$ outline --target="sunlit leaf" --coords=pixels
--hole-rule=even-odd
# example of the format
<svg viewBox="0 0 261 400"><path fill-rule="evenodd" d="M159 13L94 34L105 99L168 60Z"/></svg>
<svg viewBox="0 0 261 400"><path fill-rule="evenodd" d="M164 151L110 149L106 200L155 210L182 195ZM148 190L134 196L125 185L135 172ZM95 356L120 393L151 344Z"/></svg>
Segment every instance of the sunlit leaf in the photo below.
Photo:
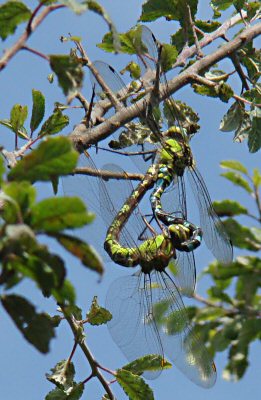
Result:
<svg viewBox="0 0 261 400"><path fill-rule="evenodd" d="M241 172L244 174L247 174L248 170L247 172L246 166L245 168L244 165L238 161L234 160L225 160L220 162L220 166L223 168L226 168Z"/></svg>
<svg viewBox="0 0 261 400"><path fill-rule="evenodd" d="M133 361L122 367L122 369L127 370L135 374L140 375L145 371L155 371L164 369L168 369L172 367L172 364L170 363L159 355L147 355L145 356Z"/></svg>
<svg viewBox="0 0 261 400"><path fill-rule="evenodd" d="M38 90L32 89L33 105L32 114L31 118L30 125L31 132L34 132L38 127L42 120L44 116L45 110L45 98L42 93Z"/></svg>
<svg viewBox="0 0 261 400"><path fill-rule="evenodd" d="M246 208L236 201L230 200L224 200L222 201L217 201L213 202L213 205L216 212L218 216L222 217L225 216L232 216L246 214L249 212Z"/></svg>
<svg viewBox="0 0 261 400"><path fill-rule="evenodd" d="M261 113L259 108L255 107L253 111L250 112L252 119L252 124L248 134L248 144L249 150L252 154L253 153L257 152L261 147Z"/></svg>
<svg viewBox="0 0 261 400"><path fill-rule="evenodd" d="M56 198L45 199L39 202L32 207L30 224L35 229L44 232L58 232L65 229L76 228L83 226L92 221L94 216L86 211L85 205L82 200L76 197L60 197Z"/></svg>
<svg viewBox="0 0 261 400"><path fill-rule="evenodd" d="M27 180L31 182L52 180L54 176L66 175L72 172L76 166L78 157L78 153L74 150L70 141L64 137L59 137L55 138L48 138L48 140L41 142L39 146L36 149L32 151L21 160L17 164L10 172L8 175L8 180Z"/></svg>
<svg viewBox="0 0 261 400"><path fill-rule="evenodd" d="M239 102L236 102L232 104L232 105L228 110L226 114L223 117L221 121L219 129L224 132L232 131L236 130L241 123L244 115L244 110Z"/></svg>
<svg viewBox="0 0 261 400"><path fill-rule="evenodd" d="M85 384L81 383L78 384L74 382L72 388L71 386L68 390L64 390L57 387L46 395L45 400L79 400L82 396L84 389L84 385Z"/></svg>
<svg viewBox="0 0 261 400"><path fill-rule="evenodd" d="M0 124L4 126L13 132L14 132L13 127L9 119L2 119L1 121L0 119ZM18 136L23 139L28 139L28 137L26 129L23 127L17 131Z"/></svg>
<svg viewBox="0 0 261 400"><path fill-rule="evenodd" d="M252 177L254 185L258 188L261 184L261 175L258 169L256 168L255 167L253 174L253 179Z"/></svg>
<svg viewBox="0 0 261 400"><path fill-rule="evenodd" d="M184 24L187 17L187 5L191 6L190 7L191 13L193 20L197 10L198 0L174 0L170 1L158 0L147 0L142 6L142 13L140 17L140 21L146 22L153 21L159 18L164 17L170 20L175 20L180 21L181 25Z"/></svg>
<svg viewBox="0 0 261 400"><path fill-rule="evenodd" d="M10 115L10 122L12 126L13 131L17 133L23 128L25 120L26 120L28 114L28 110L27 106L23 106L19 104L15 104L12 109Z"/></svg>
<svg viewBox="0 0 261 400"><path fill-rule="evenodd" d="M66 127L69 123L69 117L63 114L61 110L57 109L59 110L55 110L53 114L46 120L42 126L38 136L51 135L58 133Z"/></svg>
<svg viewBox="0 0 261 400"><path fill-rule="evenodd" d="M54 329L52 323L51 318L48 314L44 313L37 313L34 306L26 299L20 296L16 295L5 295L1 297L1 301L3 306L17 327L21 332L27 341L29 342L42 353L47 353L49 350L49 344L51 339L55 336Z"/></svg>
<svg viewBox="0 0 261 400"><path fill-rule="evenodd" d="M116 375L116 379L119 384L120 384L124 391L129 397L130 400L153 400L154 398L153 393L151 389L140 376L135 375L129 371L122 369L121 370L117 370Z"/></svg>
<svg viewBox="0 0 261 400"><path fill-rule="evenodd" d="M105 324L112 319L112 316L110 312L106 309L100 306L99 305L97 301L97 296L94 296L91 307L89 311L86 315L86 317L91 325L98 325Z"/></svg>
<svg viewBox="0 0 261 400"><path fill-rule="evenodd" d="M227 219L224 223L227 232L232 241L233 245L240 248L247 249L253 251L260 251L261 247L261 243L260 242L254 233L251 229L240 224L236 221L232 219Z"/></svg>
<svg viewBox="0 0 261 400"><path fill-rule="evenodd" d="M16 31L17 26L23 22L28 21L31 15L31 11L24 3L17 1L8 1L0 6L0 37L4 40L10 35Z"/></svg>
<svg viewBox="0 0 261 400"><path fill-rule="evenodd" d="M235 172L231 171L228 171L221 174L221 176L222 176L234 183L237 186L239 186L246 190L250 195L252 192L252 190L249 184L246 179L245 179L239 174Z"/></svg>
<svg viewBox="0 0 261 400"><path fill-rule="evenodd" d="M46 378L51 382L55 384L58 387L66 390L67 389L73 385L74 378L75 374L75 369L73 363L66 360L62 360L56 364L54 368L51 368L51 374L46 374Z"/></svg>
<svg viewBox="0 0 261 400"><path fill-rule="evenodd" d="M231 87L227 84L223 82L221 82L221 83L214 86L209 86L197 84L192 84L192 86L195 92L201 95L203 95L211 97L219 97L221 101L225 102L227 103L234 93Z"/></svg>

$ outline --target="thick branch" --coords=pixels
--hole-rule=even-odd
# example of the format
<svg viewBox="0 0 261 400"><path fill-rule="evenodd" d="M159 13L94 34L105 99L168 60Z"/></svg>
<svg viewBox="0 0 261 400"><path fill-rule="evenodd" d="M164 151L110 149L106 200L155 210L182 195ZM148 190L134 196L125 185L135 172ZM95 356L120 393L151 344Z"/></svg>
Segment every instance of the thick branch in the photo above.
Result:
<svg viewBox="0 0 261 400"><path fill-rule="evenodd" d="M39 17L34 19L30 19L30 20L24 32L13 46L7 50L5 52L3 56L0 60L0 71L4 69L10 60L15 56L18 51L25 47L25 44L28 39L35 30L50 13L55 10L66 7L63 5L53 5L46 7L39 16ZM35 15L33 12L33 16Z"/></svg>
<svg viewBox="0 0 261 400"><path fill-rule="evenodd" d="M225 44L214 52L197 61L176 77L169 81L167 87L163 84L160 85L160 92L159 101L162 101L181 88L192 82L194 77L206 69L208 69L213 65L223 59L229 57L243 46L256 37L261 33L261 24L257 24L247 28L230 42ZM150 97L150 92L149 94L130 107L124 108L103 123L90 130L87 130L84 124L78 124L70 135L70 137L77 149L96 143L106 138L116 131L121 126L139 116L141 112L144 112L149 101Z"/></svg>

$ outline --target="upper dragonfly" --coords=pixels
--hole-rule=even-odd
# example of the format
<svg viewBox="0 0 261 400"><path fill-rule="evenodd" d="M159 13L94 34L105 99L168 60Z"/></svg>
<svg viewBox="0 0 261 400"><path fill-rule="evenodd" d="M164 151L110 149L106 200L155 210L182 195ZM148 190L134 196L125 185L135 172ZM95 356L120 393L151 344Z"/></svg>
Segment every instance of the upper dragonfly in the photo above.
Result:
<svg viewBox="0 0 261 400"><path fill-rule="evenodd" d="M151 134L157 143L158 149L157 153L158 157L159 171L155 187L151 197L152 210L157 221L166 225L176 224L188 219L188 215L186 195L186 180L188 180L198 206L200 217L200 224L203 231L203 237L208 247L216 258L222 263L227 264L233 261L233 250L231 242L220 219L213 208L209 193L202 177L195 165L195 161L190 148L189 141L193 133L186 117L182 111L183 107L170 96L165 101L162 108L162 112L165 118L159 117L160 108L156 96L158 86L154 81L155 89L152 93L151 100L147 105L146 113L139 109L139 116L142 123L148 125L147 136L143 134L137 144L145 143L147 139L151 142ZM138 59L143 70L147 76L159 77L165 83L164 87L167 89L165 74L160 72L161 60L160 48L152 32L146 26L140 26L137 44ZM94 65L110 89L122 99L128 98L129 91L121 78L111 66L101 61L95 61ZM162 206L162 202L169 184L173 184L175 200L167 212ZM103 91L93 76L96 94ZM189 250L196 248L198 244L196 235L195 242ZM161 128L164 122L167 126L167 132Z"/></svg>

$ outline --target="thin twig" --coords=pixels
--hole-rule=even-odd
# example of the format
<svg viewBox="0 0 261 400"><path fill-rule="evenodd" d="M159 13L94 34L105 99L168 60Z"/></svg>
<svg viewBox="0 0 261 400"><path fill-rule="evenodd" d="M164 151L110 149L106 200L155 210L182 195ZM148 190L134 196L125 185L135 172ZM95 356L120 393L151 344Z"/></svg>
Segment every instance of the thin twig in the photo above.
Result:
<svg viewBox="0 0 261 400"><path fill-rule="evenodd" d="M25 30L17 41L12 47L5 51L4 55L3 56L0 60L0 71L4 69L8 63L17 53L19 51L24 47L26 42L31 35L35 30L51 12L66 7L63 5L51 5L45 8L39 16L39 17L34 18L36 14L37 9L37 13L40 8L40 4L39 4L36 9L33 13L31 17Z"/></svg>
<svg viewBox="0 0 261 400"><path fill-rule="evenodd" d="M204 56L204 55L201 49L198 39L197 34L195 29L195 25L193 20L192 18L190 6L187 4L188 15L189 17L189 21L193 34L195 44L197 52L198 57L201 58Z"/></svg>
<svg viewBox="0 0 261 400"><path fill-rule="evenodd" d="M97 177L100 177L106 180L111 179L124 180L128 179L129 180L141 181L144 177L144 175L143 174L122 172L124 173L118 172L105 170L101 170L95 169L88 167L79 167L74 170L74 174L81 175L85 175Z"/></svg>
<svg viewBox="0 0 261 400"><path fill-rule="evenodd" d="M101 383L103 387L108 395L110 400L116 400L114 395L109 386L109 384L102 374L99 370L98 365L99 365L92 354L86 343L84 339L82 339L78 341L78 344L81 348L91 367L92 371L91 377L96 376ZM73 318L73 316L67 314L66 307L65 307L61 304L60 306L67 321L73 333L76 342L78 339L79 331L80 324ZM88 381L90 378L89 376Z"/></svg>
<svg viewBox="0 0 261 400"><path fill-rule="evenodd" d="M21 50L26 50L44 59L49 62L50 60L50 58L44 54L40 52L39 51L29 47L30 46L25 45L21 47Z"/></svg>

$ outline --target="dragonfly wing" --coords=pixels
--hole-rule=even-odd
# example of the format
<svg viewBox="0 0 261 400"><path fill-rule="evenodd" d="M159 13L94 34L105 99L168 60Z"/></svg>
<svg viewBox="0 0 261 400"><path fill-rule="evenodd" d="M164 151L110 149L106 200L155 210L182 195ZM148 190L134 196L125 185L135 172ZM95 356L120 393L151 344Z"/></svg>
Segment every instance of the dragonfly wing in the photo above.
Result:
<svg viewBox="0 0 261 400"><path fill-rule="evenodd" d="M231 263L233 259L233 248L229 237L222 222L214 210L207 188L201 175L196 168L190 168L188 171L188 178L190 182L196 202L197 202L199 210L201 227L203 231L203 237L208 247L216 258L221 262L225 264Z"/></svg>
<svg viewBox="0 0 261 400"><path fill-rule="evenodd" d="M175 283L176 283L181 294L187 297L192 297L195 290L196 282L196 268L194 254L193 252L179 252L177 259L172 261L173 265L170 269L174 276Z"/></svg>
<svg viewBox="0 0 261 400"><path fill-rule="evenodd" d="M151 354L163 356L163 352L159 336L156 325L151 316L151 299L150 295L144 286L144 274L140 273L131 276L118 278L111 285L108 291L106 299L106 307L112 314L112 320L108 322L108 328L113 340L121 350L126 357L131 362L138 358ZM146 372L142 375L148 379L154 379L159 376L161 370Z"/></svg>
<svg viewBox="0 0 261 400"><path fill-rule="evenodd" d="M207 388L212 387L216 380L216 370L215 365L208 352L205 346L198 336L194 334L193 329L189 322L181 296L175 284L166 273L161 273L161 285L158 290L161 293L156 297L161 298L161 305L159 305L159 310L161 307L161 315L156 319L161 340L164 352L173 363L192 381L198 385Z"/></svg>

